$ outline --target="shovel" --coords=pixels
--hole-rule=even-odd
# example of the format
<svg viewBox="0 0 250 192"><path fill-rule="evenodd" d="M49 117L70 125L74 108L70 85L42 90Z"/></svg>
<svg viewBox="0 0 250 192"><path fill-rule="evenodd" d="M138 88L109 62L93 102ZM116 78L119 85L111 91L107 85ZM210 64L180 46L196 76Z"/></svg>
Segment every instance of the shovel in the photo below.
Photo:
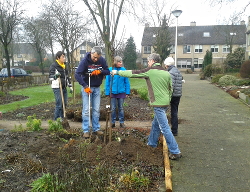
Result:
<svg viewBox="0 0 250 192"><path fill-rule="evenodd" d="M64 129L70 129L69 123L68 122L66 118L66 113L64 99L63 93L61 80L59 76L58 81L59 79L59 84L61 96L63 108L63 118L62 125Z"/></svg>

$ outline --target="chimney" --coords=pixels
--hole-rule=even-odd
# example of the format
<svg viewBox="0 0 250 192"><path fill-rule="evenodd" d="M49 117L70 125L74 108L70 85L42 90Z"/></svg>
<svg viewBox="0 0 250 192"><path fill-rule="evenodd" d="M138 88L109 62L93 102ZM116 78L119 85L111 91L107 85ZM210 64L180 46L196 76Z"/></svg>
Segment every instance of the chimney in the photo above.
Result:
<svg viewBox="0 0 250 192"><path fill-rule="evenodd" d="M245 25L245 21L243 19L240 23L240 25Z"/></svg>
<svg viewBox="0 0 250 192"><path fill-rule="evenodd" d="M196 22L195 21L191 21L193 22L190 22L190 26L196 26Z"/></svg>

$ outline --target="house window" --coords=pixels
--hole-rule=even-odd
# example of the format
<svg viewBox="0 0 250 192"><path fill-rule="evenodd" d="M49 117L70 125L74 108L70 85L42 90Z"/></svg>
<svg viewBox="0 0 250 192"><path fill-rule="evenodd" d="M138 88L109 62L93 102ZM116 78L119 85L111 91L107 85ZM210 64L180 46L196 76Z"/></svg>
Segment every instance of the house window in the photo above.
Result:
<svg viewBox="0 0 250 192"><path fill-rule="evenodd" d="M86 50L80 50L80 54L86 54Z"/></svg>
<svg viewBox="0 0 250 192"><path fill-rule="evenodd" d="M211 52L214 53L218 53L219 49L219 46L217 45L211 45Z"/></svg>
<svg viewBox="0 0 250 192"><path fill-rule="evenodd" d="M22 55L21 54L17 54L17 58L22 58Z"/></svg>
<svg viewBox="0 0 250 192"><path fill-rule="evenodd" d="M210 37L210 32L203 32L203 37Z"/></svg>
<svg viewBox="0 0 250 192"><path fill-rule="evenodd" d="M151 54L151 46L144 46L144 54Z"/></svg>
<svg viewBox="0 0 250 192"><path fill-rule="evenodd" d="M230 32L231 37L232 36L236 36L236 33L232 32Z"/></svg>
<svg viewBox="0 0 250 192"><path fill-rule="evenodd" d="M191 46L189 45L184 45L183 48L183 53L191 53Z"/></svg>
<svg viewBox="0 0 250 192"><path fill-rule="evenodd" d="M188 59L178 59L177 62L177 68L191 68L191 59L187 58Z"/></svg>
<svg viewBox="0 0 250 192"><path fill-rule="evenodd" d="M143 66L146 67L148 66L148 62L147 58L143 58L142 61L143 59L142 63L143 61Z"/></svg>
<svg viewBox="0 0 250 192"><path fill-rule="evenodd" d="M175 53L175 46L174 45L170 45L172 46L168 49L170 49L170 53L172 54Z"/></svg>
<svg viewBox="0 0 250 192"><path fill-rule="evenodd" d="M195 58L194 58L193 62L194 60L194 68L202 68L203 59Z"/></svg>
<svg viewBox="0 0 250 192"><path fill-rule="evenodd" d="M202 45L195 45L195 53L202 53Z"/></svg>
<svg viewBox="0 0 250 192"><path fill-rule="evenodd" d="M230 53L230 47L228 45L224 45L223 48L223 53Z"/></svg>
<svg viewBox="0 0 250 192"><path fill-rule="evenodd" d="M178 36L183 36L183 33L178 33Z"/></svg>

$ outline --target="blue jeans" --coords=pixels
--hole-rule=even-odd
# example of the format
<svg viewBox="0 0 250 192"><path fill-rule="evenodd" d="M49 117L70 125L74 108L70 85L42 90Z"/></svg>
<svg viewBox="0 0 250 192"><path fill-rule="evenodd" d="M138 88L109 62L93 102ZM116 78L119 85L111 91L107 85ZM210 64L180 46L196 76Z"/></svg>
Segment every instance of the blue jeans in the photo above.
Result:
<svg viewBox="0 0 250 192"><path fill-rule="evenodd" d="M89 96L90 98L90 107L92 107L92 115L91 113L92 119L92 131L95 132L99 130L100 130L99 118L100 116L100 102L101 98L100 91L100 87L90 87L92 91L93 92L89 95L85 92L83 87L81 91L82 95L83 106L82 115L82 128L84 133L90 131L89 112Z"/></svg>
<svg viewBox="0 0 250 192"><path fill-rule="evenodd" d="M60 90L60 88L53 88L53 90L55 98L56 105L54 115L54 120L55 120L60 117L60 118L64 118L64 114L63 109L62 100ZM63 94L65 107L66 109L67 99L67 89L65 88L63 89L61 90L63 90Z"/></svg>
<svg viewBox="0 0 250 192"><path fill-rule="evenodd" d="M158 139L160 135L160 133L162 133L166 140L168 147L169 152L173 154L179 154L180 152L178 145L171 131L166 114L167 107L154 107L154 119L153 119L151 131L148 140L148 145L155 148L158 144Z"/></svg>
<svg viewBox="0 0 250 192"><path fill-rule="evenodd" d="M116 117L117 117L116 112L117 104L118 106L118 113L119 121L120 123L124 123L124 110L123 108L124 98L111 98L111 113L112 123L115 123L116 121Z"/></svg>
<svg viewBox="0 0 250 192"><path fill-rule="evenodd" d="M180 97L172 97L171 100L170 105L171 103L171 124L172 132L173 134L177 134L178 132L178 108L180 100Z"/></svg>

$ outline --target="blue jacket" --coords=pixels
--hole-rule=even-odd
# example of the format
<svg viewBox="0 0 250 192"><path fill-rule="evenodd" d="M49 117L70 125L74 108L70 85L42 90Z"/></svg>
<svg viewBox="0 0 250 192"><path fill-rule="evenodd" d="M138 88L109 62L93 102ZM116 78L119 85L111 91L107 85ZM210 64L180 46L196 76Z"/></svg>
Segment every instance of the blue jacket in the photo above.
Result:
<svg viewBox="0 0 250 192"><path fill-rule="evenodd" d="M81 60L79 65L76 71L75 72L75 78L79 83L81 85L85 88L86 87L89 85L89 78L88 69L95 69L101 67L102 67L102 71L101 74L97 75L98 76L94 75L90 77L90 87L99 87L102 83L102 81L105 75L109 75L110 73L105 59L101 56L99 60L98 61L94 63L91 58L91 54L92 53L88 52L85 57Z"/></svg>
<svg viewBox="0 0 250 192"><path fill-rule="evenodd" d="M110 95L110 85L112 82L112 94L116 94L125 93L127 95L131 94L130 93L130 83L129 78L120 76L118 75L114 75L112 78L109 74L107 77L106 75L105 91L105 95ZM112 69L115 70L127 70L123 67L117 68L115 66L114 68L110 67L109 70L112 71Z"/></svg>

